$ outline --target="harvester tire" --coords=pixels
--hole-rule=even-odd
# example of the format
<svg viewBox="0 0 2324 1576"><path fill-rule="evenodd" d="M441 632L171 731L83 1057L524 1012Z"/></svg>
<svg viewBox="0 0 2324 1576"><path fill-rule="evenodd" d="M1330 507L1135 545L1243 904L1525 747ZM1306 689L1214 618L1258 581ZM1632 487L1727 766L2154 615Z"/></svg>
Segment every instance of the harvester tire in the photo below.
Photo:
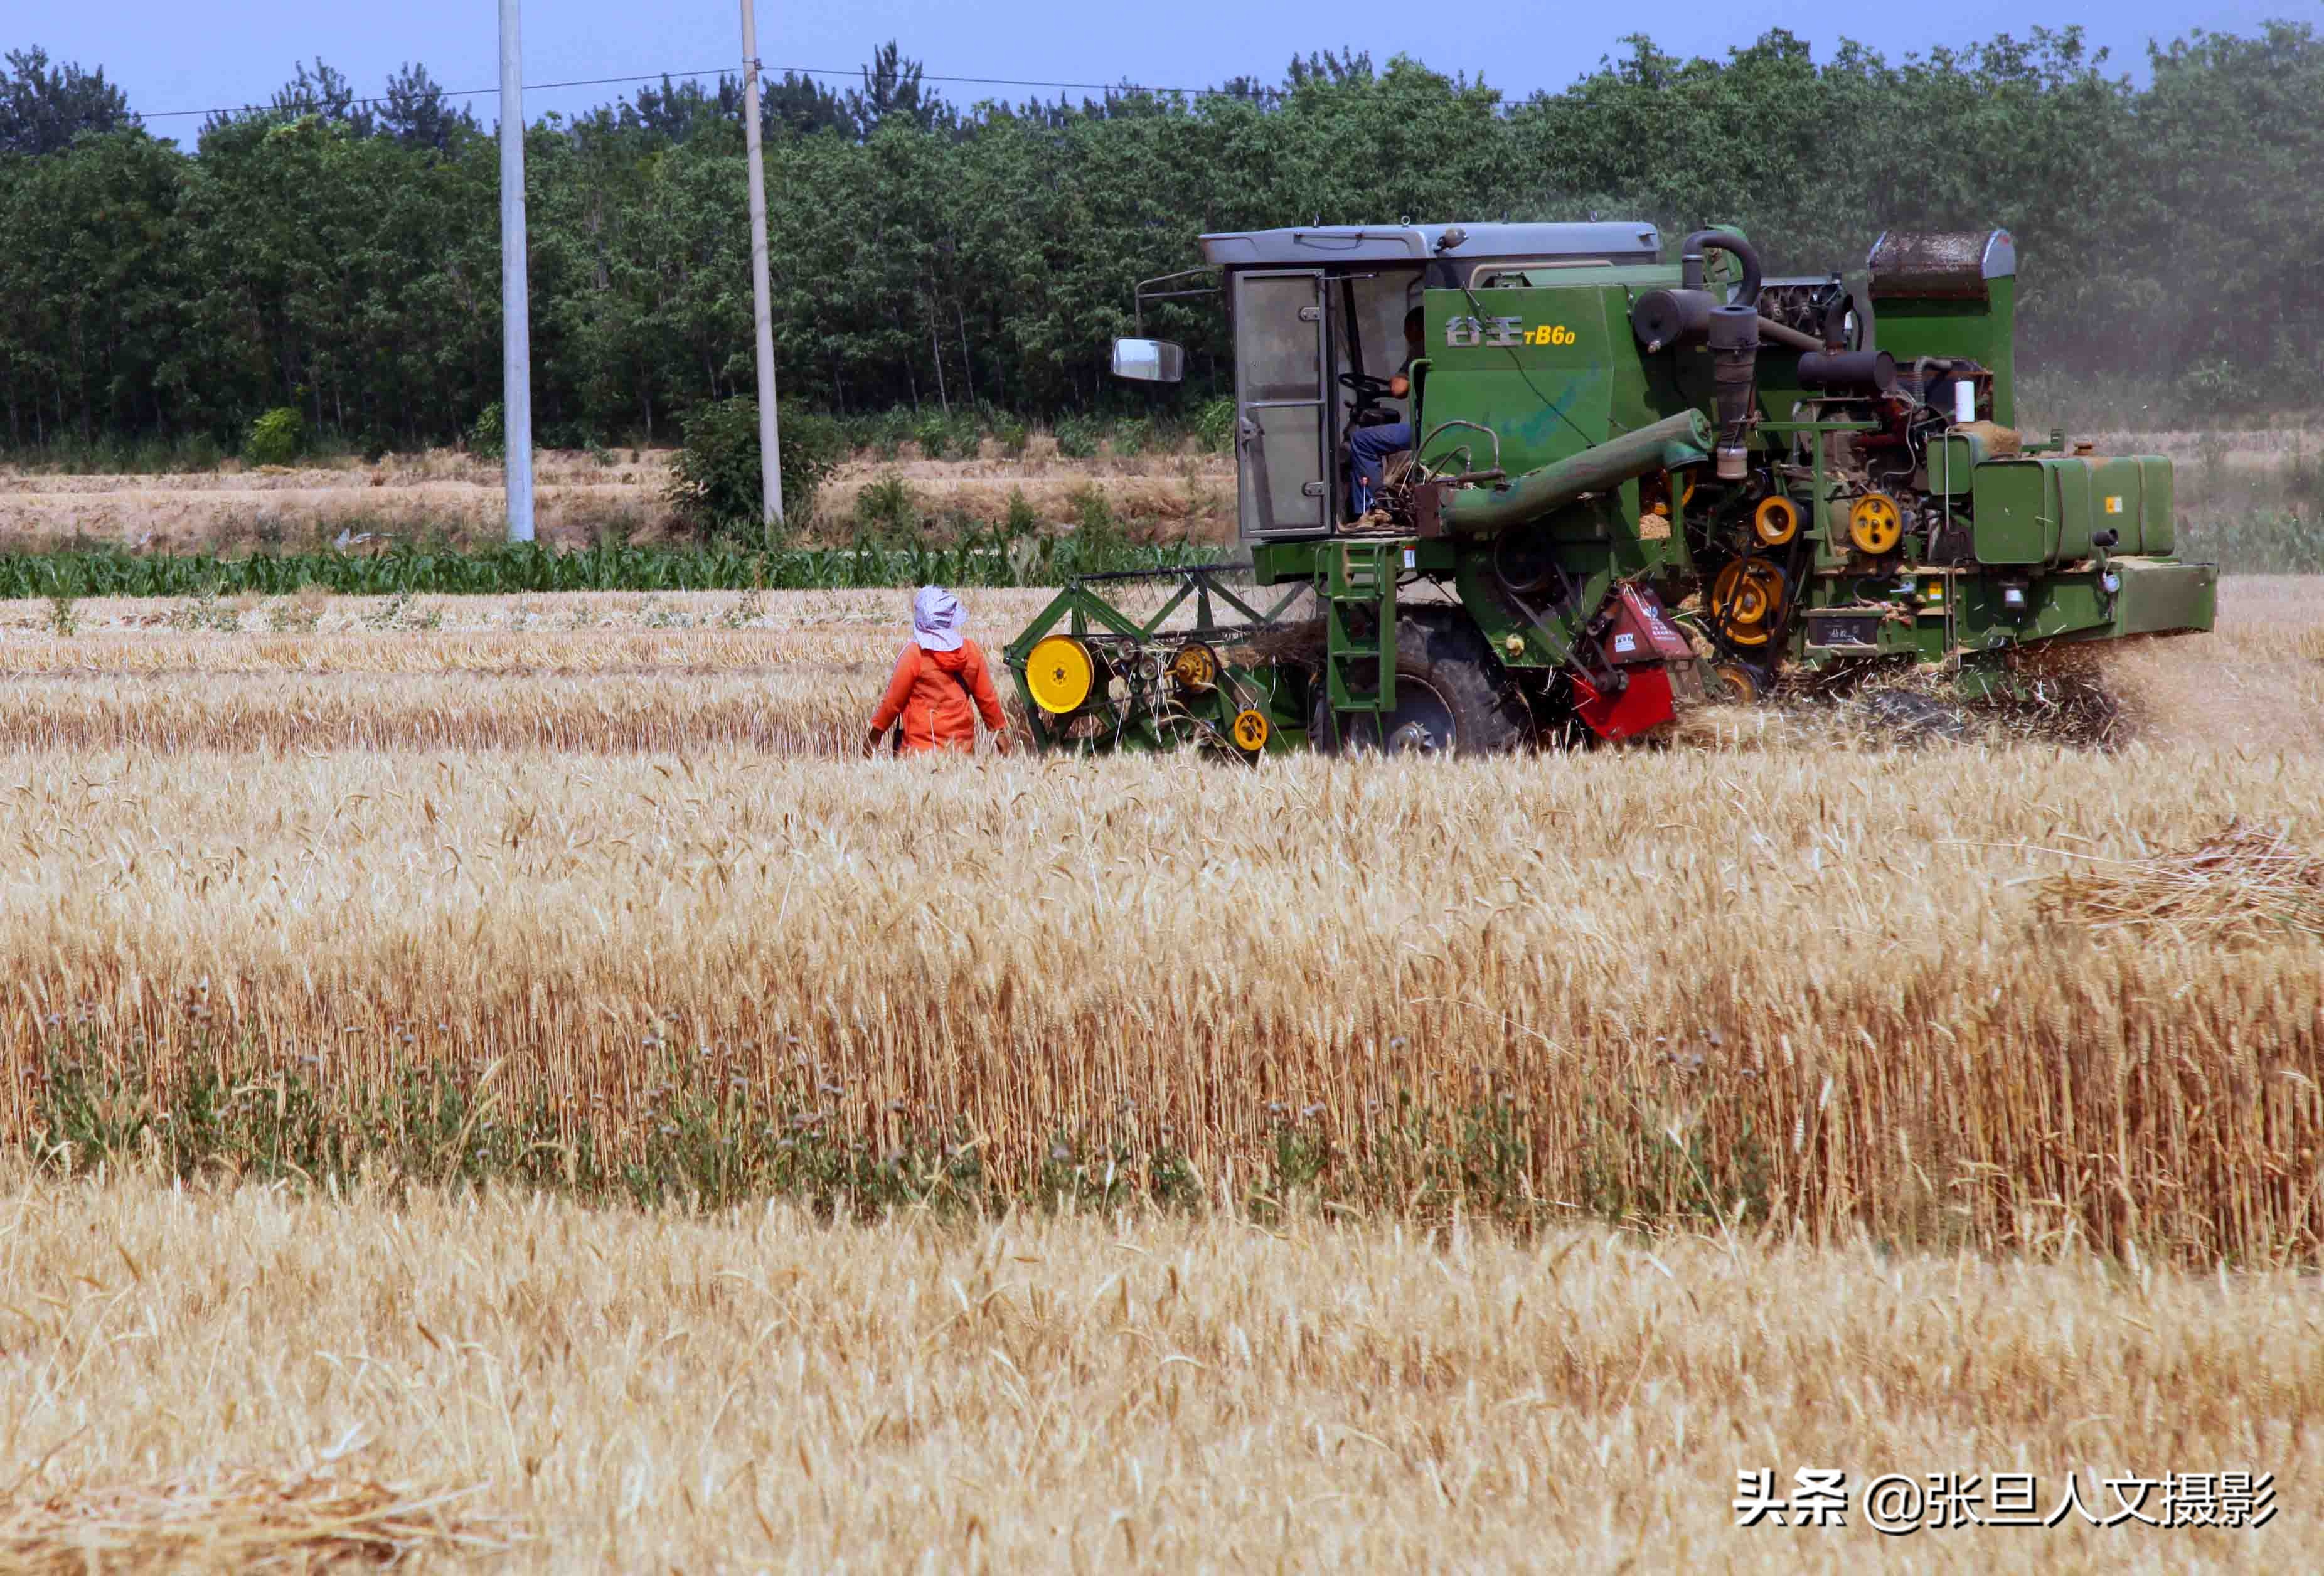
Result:
<svg viewBox="0 0 2324 1576"><path fill-rule="evenodd" d="M1324 684L1316 684L1309 724L1312 746L1323 754L1383 751L1388 753L1508 753L1529 744L1535 733L1531 710L1481 635L1467 623L1407 615L1397 621L1396 644L1399 711L1377 721L1367 714L1342 719L1336 730Z"/></svg>

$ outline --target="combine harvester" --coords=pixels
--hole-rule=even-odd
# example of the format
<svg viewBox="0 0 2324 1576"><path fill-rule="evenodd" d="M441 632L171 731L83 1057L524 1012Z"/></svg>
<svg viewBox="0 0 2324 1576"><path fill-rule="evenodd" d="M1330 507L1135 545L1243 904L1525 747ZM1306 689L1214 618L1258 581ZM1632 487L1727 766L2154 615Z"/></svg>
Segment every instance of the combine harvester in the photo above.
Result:
<svg viewBox="0 0 2324 1576"><path fill-rule="evenodd" d="M2217 569L2175 560L2172 464L2160 456L2100 456L2057 431L2030 442L2013 425L2015 247L2006 233L1885 234L1871 249L1862 300L1840 275L1766 280L1750 243L1729 229L1690 234L1670 264L1653 226L1591 223L1294 228L1202 237L1207 267L1138 286L1138 308L1213 274L1233 322L1240 533L1250 563L1074 581L1005 651L1039 747L1086 751L1195 746L1249 758L1290 749L1495 751L1543 737L1625 739L1667 723L1682 697L1757 699L1786 668L1934 664L1965 700L2013 691L2017 654L2043 645L2211 628ZM1417 440L1391 460L1377 507L1358 517L1350 446L1357 432L1404 420ZM1114 344L1116 375L1167 383L1184 373L1179 346L1137 337Z"/></svg>

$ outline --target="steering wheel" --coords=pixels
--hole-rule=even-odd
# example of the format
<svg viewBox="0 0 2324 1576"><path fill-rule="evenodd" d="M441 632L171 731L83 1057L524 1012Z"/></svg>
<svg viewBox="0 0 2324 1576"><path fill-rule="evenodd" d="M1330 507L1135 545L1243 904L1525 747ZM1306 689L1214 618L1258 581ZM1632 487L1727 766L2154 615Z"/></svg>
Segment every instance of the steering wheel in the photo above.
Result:
<svg viewBox="0 0 2324 1576"><path fill-rule="evenodd" d="M1351 391L1354 396L1350 411L1351 426L1379 425L1395 419L1394 414L1382 404L1383 396L1388 396L1391 385L1390 380L1354 372L1338 373L1337 381L1341 386Z"/></svg>

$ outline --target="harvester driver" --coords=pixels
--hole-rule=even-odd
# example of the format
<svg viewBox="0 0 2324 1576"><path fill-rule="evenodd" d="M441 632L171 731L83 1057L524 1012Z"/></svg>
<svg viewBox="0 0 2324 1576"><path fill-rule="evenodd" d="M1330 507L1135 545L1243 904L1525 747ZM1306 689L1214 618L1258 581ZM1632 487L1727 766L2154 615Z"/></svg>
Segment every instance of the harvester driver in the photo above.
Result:
<svg viewBox="0 0 2324 1576"><path fill-rule="evenodd" d="M893 727L898 753L973 750L979 713L1001 754L1009 750L1008 723L982 650L964 636L965 613L954 596L941 587L923 586L913 602L914 635L900 654L886 692L869 725L863 753L872 755Z"/></svg>
<svg viewBox="0 0 2324 1576"><path fill-rule="evenodd" d="M1386 460L1391 456L1414 447L1415 428L1408 417L1401 420L1358 427L1350 437L1350 448L1355 510L1359 519L1371 512L1383 481ZM1405 400L1409 394L1411 364L1422 355L1424 323L1422 309L1415 308L1406 314L1403 327L1407 355L1387 386L1388 397Z"/></svg>

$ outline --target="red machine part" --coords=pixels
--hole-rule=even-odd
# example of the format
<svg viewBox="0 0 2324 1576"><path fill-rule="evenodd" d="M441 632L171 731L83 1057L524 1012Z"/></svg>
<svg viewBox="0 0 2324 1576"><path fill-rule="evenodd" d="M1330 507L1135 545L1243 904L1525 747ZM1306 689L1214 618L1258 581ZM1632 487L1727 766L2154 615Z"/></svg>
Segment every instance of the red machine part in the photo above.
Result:
<svg viewBox="0 0 2324 1576"><path fill-rule="evenodd" d="M1682 633L1668 619L1655 592L1637 585L1619 586L1591 625L1601 662L1580 664L1572 674L1577 714L1600 737L1616 742L1655 728L1675 717L1674 691L1666 663L1691 660L1695 654Z"/></svg>
<svg viewBox="0 0 2324 1576"><path fill-rule="evenodd" d="M1667 669L1658 663L1652 668L1635 668L1623 676L1627 681L1611 696L1602 693L1585 677L1578 674L1572 678L1577 699L1576 713L1598 735L1611 742L1628 738L1673 720L1675 715L1673 688Z"/></svg>
<svg viewBox="0 0 2324 1576"><path fill-rule="evenodd" d="M1680 631L1670 622L1654 592L1642 587L1628 585L1621 586L1605 611L1609 621L1600 643L1607 663L1618 668L1689 660L1695 655Z"/></svg>

